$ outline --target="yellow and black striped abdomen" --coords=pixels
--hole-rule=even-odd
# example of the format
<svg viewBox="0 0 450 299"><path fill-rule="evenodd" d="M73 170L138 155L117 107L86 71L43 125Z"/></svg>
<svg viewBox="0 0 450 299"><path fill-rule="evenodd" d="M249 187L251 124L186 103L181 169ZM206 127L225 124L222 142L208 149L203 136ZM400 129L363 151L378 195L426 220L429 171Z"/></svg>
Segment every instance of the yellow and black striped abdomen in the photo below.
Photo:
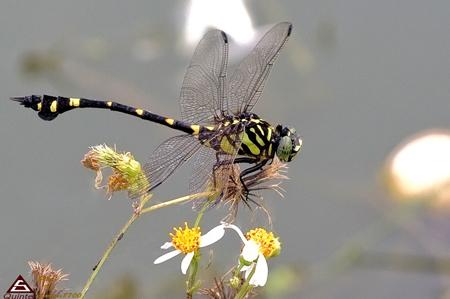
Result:
<svg viewBox="0 0 450 299"><path fill-rule="evenodd" d="M89 108L106 109L131 115L146 120L161 124L168 127L193 135L198 135L203 130L212 130L212 127L203 127L196 124L192 124L159 115L143 109L133 107L109 100L107 101L96 100L81 98L56 97L47 95L33 95L29 96L12 98L12 100L20 102L24 106L32 109L38 112L39 117L45 120L50 121L54 119L59 115L68 111L78 108Z"/></svg>

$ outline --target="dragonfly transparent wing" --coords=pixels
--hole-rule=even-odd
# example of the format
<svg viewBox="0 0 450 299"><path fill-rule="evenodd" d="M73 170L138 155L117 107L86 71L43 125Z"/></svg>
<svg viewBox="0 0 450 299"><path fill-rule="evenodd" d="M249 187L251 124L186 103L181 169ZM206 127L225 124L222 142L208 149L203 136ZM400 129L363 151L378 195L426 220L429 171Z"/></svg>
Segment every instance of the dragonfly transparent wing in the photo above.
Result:
<svg viewBox="0 0 450 299"><path fill-rule="evenodd" d="M185 134L172 137L163 142L152 154L148 162L144 164L143 169L146 176L149 181L148 189L140 191L140 195L141 195L152 190L161 184L175 172L175 170L191 158L202 146L196 138L190 135Z"/></svg>
<svg viewBox="0 0 450 299"><path fill-rule="evenodd" d="M220 119L223 110L225 98L225 84L228 55L228 43L226 34L219 30L211 30L205 34L197 46L183 81L180 97L181 112L183 120L190 123L205 124L215 124L214 120Z"/></svg>
<svg viewBox="0 0 450 299"><path fill-rule="evenodd" d="M279 53L287 41L292 29L292 23L284 22L276 25L269 30L258 43L252 51L239 65L230 78L229 82L228 105L228 111L235 115L239 115L240 113L250 111L260 98L266 81L273 65Z"/></svg>
<svg viewBox="0 0 450 299"><path fill-rule="evenodd" d="M190 192L195 193L206 191L208 188L208 182L212 173L213 167L216 162L216 151L208 147L205 146L200 149L198 153L193 160L194 162L189 188Z"/></svg>

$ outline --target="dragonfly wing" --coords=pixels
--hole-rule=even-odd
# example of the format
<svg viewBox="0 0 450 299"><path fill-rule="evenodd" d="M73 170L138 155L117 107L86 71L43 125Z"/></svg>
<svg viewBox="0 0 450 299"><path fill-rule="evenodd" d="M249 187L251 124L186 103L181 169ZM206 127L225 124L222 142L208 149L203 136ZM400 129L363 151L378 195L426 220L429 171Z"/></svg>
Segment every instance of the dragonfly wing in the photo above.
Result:
<svg viewBox="0 0 450 299"><path fill-rule="evenodd" d="M202 147L194 159L192 174L189 186L189 191L192 193L197 193L206 191L208 188L208 183L212 173L214 164L216 163L216 151L208 147Z"/></svg>
<svg viewBox="0 0 450 299"><path fill-rule="evenodd" d="M183 81L180 97L181 112L183 120L190 123L205 124L214 124L214 120L220 118L223 110L225 98L225 82L228 57L228 42L226 34L222 31L218 30L212 30L207 32L197 46Z"/></svg>
<svg viewBox="0 0 450 299"><path fill-rule="evenodd" d="M287 41L292 29L292 23L284 22L276 25L269 30L258 43L252 51L239 65L230 78L229 83L229 94L228 92L229 105L228 110L235 115L239 115L240 113L250 111L260 98L266 81L273 65L279 53Z"/></svg>
<svg viewBox="0 0 450 299"><path fill-rule="evenodd" d="M191 158L202 146L200 142L193 136L184 134L172 137L168 139L158 146L149 158L148 162L144 164L143 168L145 175L149 182L148 187L139 194L141 195L152 190L161 184L173 174L175 170Z"/></svg>

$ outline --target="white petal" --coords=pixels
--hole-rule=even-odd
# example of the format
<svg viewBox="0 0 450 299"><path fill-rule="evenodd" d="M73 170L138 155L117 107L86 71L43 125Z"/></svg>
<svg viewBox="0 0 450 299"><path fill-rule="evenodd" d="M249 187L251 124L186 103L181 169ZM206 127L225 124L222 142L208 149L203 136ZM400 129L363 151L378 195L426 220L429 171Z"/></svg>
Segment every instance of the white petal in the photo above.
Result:
<svg viewBox="0 0 450 299"><path fill-rule="evenodd" d="M174 246L173 245L171 242L167 242L165 243L161 246L161 249L168 249Z"/></svg>
<svg viewBox="0 0 450 299"><path fill-rule="evenodd" d="M259 254L259 246L255 241L251 240L248 241L247 240L242 251L242 258L247 261L250 262L251 262L257 259Z"/></svg>
<svg viewBox="0 0 450 299"><path fill-rule="evenodd" d="M183 274L186 274L187 271L194 256L194 252L191 252L187 254L186 255L183 259L181 263L181 270Z"/></svg>
<svg viewBox="0 0 450 299"><path fill-rule="evenodd" d="M232 224L222 223L223 224L225 228L230 228L236 231L244 243L248 242L247 241L247 240L242 232L237 226Z"/></svg>
<svg viewBox="0 0 450 299"><path fill-rule="evenodd" d="M169 252L161 256L154 261L154 264L159 264L168 260L176 256L182 252L178 250L174 250L174 251Z"/></svg>
<svg viewBox="0 0 450 299"><path fill-rule="evenodd" d="M219 225L210 230L209 232L204 235L200 237L200 247L203 247L208 246L216 242L221 239L224 235L225 231L223 225Z"/></svg>
<svg viewBox="0 0 450 299"><path fill-rule="evenodd" d="M260 254L257 262L255 271L249 283L252 285L257 286L263 286L266 284L268 276L268 267L267 262L263 254Z"/></svg>

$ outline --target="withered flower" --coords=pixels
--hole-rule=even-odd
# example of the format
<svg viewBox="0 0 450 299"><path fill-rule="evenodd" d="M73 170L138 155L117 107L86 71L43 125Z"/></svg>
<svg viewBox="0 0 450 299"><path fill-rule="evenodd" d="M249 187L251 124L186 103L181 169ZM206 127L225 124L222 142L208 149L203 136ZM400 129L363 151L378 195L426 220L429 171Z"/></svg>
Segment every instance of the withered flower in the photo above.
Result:
<svg viewBox="0 0 450 299"><path fill-rule="evenodd" d="M146 189L149 183L143 171L139 162L135 160L132 154L128 152L124 153L120 153L106 145L97 145L90 149L81 162L86 168L96 171L95 186L98 189L105 189L109 200L114 192L126 190L129 192L130 197L134 197L139 192ZM103 177L103 170L106 168L111 168L112 174L108 177L108 181L106 185L102 185Z"/></svg>
<svg viewBox="0 0 450 299"><path fill-rule="evenodd" d="M259 171L253 174L244 177L243 181L248 190L246 190L240 179L241 170L239 164L225 164L218 167L213 174L215 178L214 180L211 178L208 184L208 190L210 190L215 186L213 195L208 198L212 202L220 202L229 205L229 213L224 220L229 223L233 222L237 214L239 205L241 202L248 206L252 203L263 210L267 214L270 222L270 215L263 205L263 197L260 192L264 190L272 190L282 197L284 190L281 186L281 181L289 178L285 175L287 168L287 164L283 163L275 156L272 163L265 166Z"/></svg>
<svg viewBox="0 0 450 299"><path fill-rule="evenodd" d="M203 288L199 289L198 294L205 298L218 299L231 299L235 298L239 290L240 285L242 285L243 281L242 279L238 287L234 287L227 283L222 279L218 280L217 278L214 278L214 286L210 288ZM252 289L245 297L247 299L256 297L257 293Z"/></svg>
<svg viewBox="0 0 450 299"><path fill-rule="evenodd" d="M56 270L52 268L50 263L47 264L34 261L29 261L28 264L30 268L30 272L33 278L34 290L35 290L36 298L37 299L51 298L57 291L57 284L62 281L67 280L68 274L63 274L62 269Z"/></svg>

